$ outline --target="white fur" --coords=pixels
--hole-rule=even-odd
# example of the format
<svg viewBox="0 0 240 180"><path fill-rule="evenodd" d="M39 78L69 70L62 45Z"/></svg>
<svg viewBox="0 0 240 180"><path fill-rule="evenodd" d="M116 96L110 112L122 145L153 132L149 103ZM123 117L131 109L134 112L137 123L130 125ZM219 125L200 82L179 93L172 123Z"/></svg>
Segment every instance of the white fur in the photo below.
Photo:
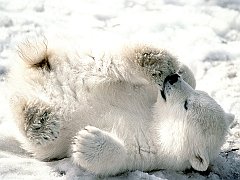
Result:
<svg viewBox="0 0 240 180"><path fill-rule="evenodd" d="M180 78L172 85L168 82L162 83L169 74L179 71L176 59L166 51L154 49L146 46L129 47L117 54L104 54L100 56L96 56L79 52L71 54L58 49L51 49L47 43L33 43L29 42L20 47L20 54L24 61L17 61L9 77L9 85L12 95L10 100L13 114L20 130L25 137L23 144L25 149L41 160L48 160L71 156L74 163L98 175L112 175L129 170L143 170L168 169L183 170L192 166L196 170L205 171L213 158L217 155L226 135L228 124L235 118L224 112L216 102L205 93L196 91ZM195 79L187 68L185 78L190 79L190 85L195 86ZM141 55L144 61L149 61L142 67L137 58ZM50 64L38 64L44 57ZM184 109L184 100L188 100L188 111ZM161 89L166 93L166 102L161 95ZM157 78L150 75L157 72L161 72ZM145 57L144 51L150 52L150 57Z"/></svg>

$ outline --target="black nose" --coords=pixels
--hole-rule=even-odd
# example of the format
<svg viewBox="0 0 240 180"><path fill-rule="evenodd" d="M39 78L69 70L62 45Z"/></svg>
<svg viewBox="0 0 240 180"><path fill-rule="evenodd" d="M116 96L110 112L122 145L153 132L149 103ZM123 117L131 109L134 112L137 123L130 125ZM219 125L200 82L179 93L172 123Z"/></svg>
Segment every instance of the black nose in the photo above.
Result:
<svg viewBox="0 0 240 180"><path fill-rule="evenodd" d="M177 82L179 77L181 77L177 74L174 74L167 76L165 80L165 82L168 82L172 85Z"/></svg>

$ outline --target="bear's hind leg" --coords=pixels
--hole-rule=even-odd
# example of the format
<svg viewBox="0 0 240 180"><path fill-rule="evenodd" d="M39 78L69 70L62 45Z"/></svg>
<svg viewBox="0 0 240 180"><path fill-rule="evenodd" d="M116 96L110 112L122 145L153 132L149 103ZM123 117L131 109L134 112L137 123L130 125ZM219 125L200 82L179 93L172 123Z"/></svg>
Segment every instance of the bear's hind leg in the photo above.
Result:
<svg viewBox="0 0 240 180"><path fill-rule="evenodd" d="M107 132L91 126L87 126L76 135L73 142L72 147L72 153L73 162L91 172L101 176L113 175L123 172L126 162L127 153L125 148L123 142L112 134Z"/></svg>
<svg viewBox="0 0 240 180"><path fill-rule="evenodd" d="M26 123L25 125L26 135L30 140L31 141L37 144L45 144L49 142L53 141L58 137L59 133L59 120L56 115L52 112L50 108L46 107L38 106L34 106L32 107L28 107L25 111L25 115Z"/></svg>
<svg viewBox="0 0 240 180"><path fill-rule="evenodd" d="M12 101L11 108L12 110L14 115L17 122L18 127L27 140L31 143L38 145L45 145L53 141L58 137L60 128L60 124L59 119L55 113L52 110L50 106L40 100L34 100L28 101L24 98L18 97L17 96L13 102Z"/></svg>

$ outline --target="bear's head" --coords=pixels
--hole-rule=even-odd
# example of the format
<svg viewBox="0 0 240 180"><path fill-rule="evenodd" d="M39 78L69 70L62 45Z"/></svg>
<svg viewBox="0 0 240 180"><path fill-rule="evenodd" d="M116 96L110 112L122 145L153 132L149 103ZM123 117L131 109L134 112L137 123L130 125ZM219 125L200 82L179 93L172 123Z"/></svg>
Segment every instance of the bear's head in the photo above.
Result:
<svg viewBox="0 0 240 180"><path fill-rule="evenodd" d="M164 82L162 90L160 90L161 97L161 107L157 107L161 109L160 114L168 114L163 117L170 117L169 119L171 123L182 124L178 126L175 126L183 129L175 129L180 132L183 145L182 146L183 153L187 160L193 168L199 171L203 171L207 170L210 161L215 158L218 154L222 145L223 145L227 131L229 126L234 120L234 115L225 112L217 102L206 93L202 91L195 90L188 84L177 74L174 74L167 77ZM165 123L169 123L166 120Z"/></svg>

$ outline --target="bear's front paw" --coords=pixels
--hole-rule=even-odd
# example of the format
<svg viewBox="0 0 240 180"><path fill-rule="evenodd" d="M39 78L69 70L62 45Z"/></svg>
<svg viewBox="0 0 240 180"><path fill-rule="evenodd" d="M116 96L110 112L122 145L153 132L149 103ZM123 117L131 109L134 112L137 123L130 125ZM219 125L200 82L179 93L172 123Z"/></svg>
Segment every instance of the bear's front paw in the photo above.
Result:
<svg viewBox="0 0 240 180"><path fill-rule="evenodd" d="M74 139L72 147L73 153L73 161L77 164L81 166L91 172L95 173L99 175L106 175L118 173L121 168L126 157L126 151L122 142L116 137L110 133L101 130L95 127L87 126L77 134Z"/></svg>
<svg viewBox="0 0 240 180"><path fill-rule="evenodd" d="M165 78L169 75L176 73L179 68L179 64L176 58L166 50L156 48L149 46L138 46L140 47L136 47L134 51L134 56L136 56L131 58L135 59L136 63L142 67L145 72L150 76L151 80L162 87Z"/></svg>
<svg viewBox="0 0 240 180"><path fill-rule="evenodd" d="M44 145L55 140L58 136L59 135L60 125L58 117L54 114L50 108L45 106L41 104L31 104L33 105L26 106L24 110L25 120L25 122L24 127L27 138L33 143L39 145Z"/></svg>
<svg viewBox="0 0 240 180"><path fill-rule="evenodd" d="M95 127L89 126L88 126L81 130L75 138L73 144L73 151L74 155L77 155L79 159L82 159L79 161L86 161L86 162L82 164L90 163L96 163L102 157L100 157L103 153L105 149L107 144L108 144L106 134L105 134L99 129Z"/></svg>

